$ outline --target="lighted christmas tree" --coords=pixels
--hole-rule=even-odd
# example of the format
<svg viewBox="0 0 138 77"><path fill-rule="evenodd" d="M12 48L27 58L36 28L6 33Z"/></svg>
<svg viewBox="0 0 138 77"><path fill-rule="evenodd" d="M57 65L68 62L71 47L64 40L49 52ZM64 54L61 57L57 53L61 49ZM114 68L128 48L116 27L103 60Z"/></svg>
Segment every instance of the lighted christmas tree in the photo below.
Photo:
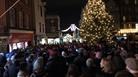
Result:
<svg viewBox="0 0 138 77"><path fill-rule="evenodd" d="M88 2L82 12L82 14L80 22L80 33L81 37L90 43L93 43L98 41L102 38L107 39L105 40L110 40L112 35L112 31L114 30L114 24L113 17L110 15L109 14L105 6L105 3L101 0L88 0Z"/></svg>

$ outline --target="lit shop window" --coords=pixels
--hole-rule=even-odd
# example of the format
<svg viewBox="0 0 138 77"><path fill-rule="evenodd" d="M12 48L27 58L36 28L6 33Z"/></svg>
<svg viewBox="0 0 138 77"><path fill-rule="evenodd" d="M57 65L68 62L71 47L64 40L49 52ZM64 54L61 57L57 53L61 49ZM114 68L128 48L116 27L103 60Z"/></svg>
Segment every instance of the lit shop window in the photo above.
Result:
<svg viewBox="0 0 138 77"><path fill-rule="evenodd" d="M12 48L15 49L17 49L17 44L15 43L14 42Z"/></svg>
<svg viewBox="0 0 138 77"><path fill-rule="evenodd" d="M28 45L28 42L25 42L25 49Z"/></svg>
<svg viewBox="0 0 138 77"><path fill-rule="evenodd" d="M17 43L17 48L20 48L18 49L24 48L23 45L23 43L21 42L19 43Z"/></svg>
<svg viewBox="0 0 138 77"><path fill-rule="evenodd" d="M46 39L44 38L42 38L40 42L42 44L46 44Z"/></svg>

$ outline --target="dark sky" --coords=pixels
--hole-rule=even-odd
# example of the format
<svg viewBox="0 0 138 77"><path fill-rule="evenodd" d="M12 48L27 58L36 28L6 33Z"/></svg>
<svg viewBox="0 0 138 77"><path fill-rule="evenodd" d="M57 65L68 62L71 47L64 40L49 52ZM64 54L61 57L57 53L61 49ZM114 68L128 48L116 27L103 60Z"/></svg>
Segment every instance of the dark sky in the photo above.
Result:
<svg viewBox="0 0 138 77"><path fill-rule="evenodd" d="M87 0L46 0L47 3L46 8L46 14L49 15L59 15L60 17L61 23L60 21L61 25L61 29L64 29L68 27L69 26L71 25L69 24L76 24L78 26L79 21L80 19L81 11L84 6L85 5Z"/></svg>

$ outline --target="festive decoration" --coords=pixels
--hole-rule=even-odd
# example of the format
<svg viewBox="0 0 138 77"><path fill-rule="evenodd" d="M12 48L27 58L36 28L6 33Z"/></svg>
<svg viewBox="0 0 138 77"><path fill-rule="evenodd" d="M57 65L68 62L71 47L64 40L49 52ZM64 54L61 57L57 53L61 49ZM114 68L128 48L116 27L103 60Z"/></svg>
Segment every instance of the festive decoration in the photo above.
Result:
<svg viewBox="0 0 138 77"><path fill-rule="evenodd" d="M105 7L105 3L101 0L88 0L88 2L82 12L82 14L80 22L80 34L83 39L88 41L89 43L93 43L97 42L102 39L110 40L112 35L112 31L114 30L114 24L113 17L108 13L106 8Z"/></svg>
<svg viewBox="0 0 138 77"><path fill-rule="evenodd" d="M79 30L81 30L77 27L76 26L75 24L70 24L72 25L65 30L62 30L62 32L66 32L70 30L74 32L74 31Z"/></svg>
<svg viewBox="0 0 138 77"><path fill-rule="evenodd" d="M66 32L70 30L72 31L70 32L73 32L72 40L77 40L78 38L77 33L78 35L77 31L81 30L74 24L71 24L67 29L63 30L62 29L62 33Z"/></svg>

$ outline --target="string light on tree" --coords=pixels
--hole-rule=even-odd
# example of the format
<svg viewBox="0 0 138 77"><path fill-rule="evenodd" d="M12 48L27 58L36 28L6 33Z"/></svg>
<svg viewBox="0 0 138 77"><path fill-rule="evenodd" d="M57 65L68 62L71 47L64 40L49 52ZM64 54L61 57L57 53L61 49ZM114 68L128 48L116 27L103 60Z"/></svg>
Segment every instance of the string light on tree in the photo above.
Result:
<svg viewBox="0 0 138 77"><path fill-rule="evenodd" d="M110 13L107 12L106 6L105 8L105 3L101 0L88 0L88 2L85 7L82 11L82 14L80 22L80 34L84 40L86 40L91 43L98 42L100 39L104 37L104 39L111 40L109 39L112 35L112 31L115 29L114 25L114 21L112 16L108 14Z"/></svg>

